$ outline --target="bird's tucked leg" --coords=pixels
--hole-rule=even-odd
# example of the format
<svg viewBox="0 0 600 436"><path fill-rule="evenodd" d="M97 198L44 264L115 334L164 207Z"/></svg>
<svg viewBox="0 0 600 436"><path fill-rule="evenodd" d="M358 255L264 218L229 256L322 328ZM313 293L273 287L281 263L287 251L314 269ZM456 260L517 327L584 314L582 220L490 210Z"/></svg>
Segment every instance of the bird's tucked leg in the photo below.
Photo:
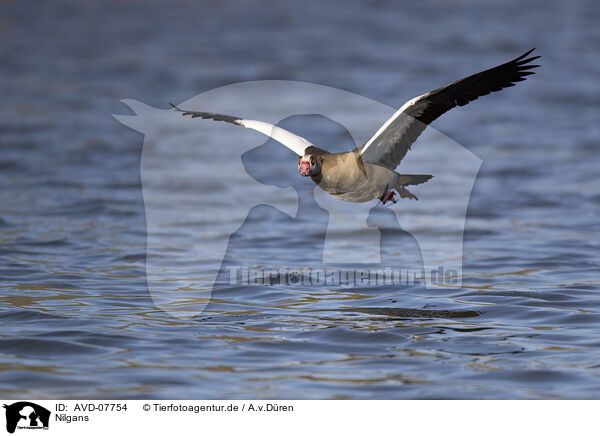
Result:
<svg viewBox="0 0 600 436"><path fill-rule="evenodd" d="M396 201L394 197L395 196L395 192L391 190L390 191L386 191L379 199L385 206L386 202L391 201L394 203L396 203Z"/></svg>

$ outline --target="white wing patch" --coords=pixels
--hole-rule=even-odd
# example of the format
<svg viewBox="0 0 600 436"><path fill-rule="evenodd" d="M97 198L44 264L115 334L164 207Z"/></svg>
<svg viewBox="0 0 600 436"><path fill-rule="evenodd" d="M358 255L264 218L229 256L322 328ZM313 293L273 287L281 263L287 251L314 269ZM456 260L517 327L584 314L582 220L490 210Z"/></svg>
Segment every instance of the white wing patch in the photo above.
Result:
<svg viewBox="0 0 600 436"><path fill-rule="evenodd" d="M423 94L408 101L389 118L377 131L369 140L365 145L361 151L361 156L365 155L367 157L365 153L370 146L402 113L408 108L413 105L426 94ZM373 156L374 160L368 159L364 160L371 161L377 161L379 157L374 157Z"/></svg>
<svg viewBox="0 0 600 436"><path fill-rule="evenodd" d="M279 142L300 156L304 155L305 148L314 145L304 138L294 134L284 129L266 122L251 120L243 120L237 120L236 123L250 129L258 131L266 135Z"/></svg>

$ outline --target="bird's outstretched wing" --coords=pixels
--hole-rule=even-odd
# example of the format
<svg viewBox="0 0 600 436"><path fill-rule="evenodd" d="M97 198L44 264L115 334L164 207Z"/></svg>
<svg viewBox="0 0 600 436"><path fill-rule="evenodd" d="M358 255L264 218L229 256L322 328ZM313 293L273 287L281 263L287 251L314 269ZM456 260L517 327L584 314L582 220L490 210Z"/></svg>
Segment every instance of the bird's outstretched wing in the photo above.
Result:
<svg viewBox="0 0 600 436"><path fill-rule="evenodd" d="M242 119L238 117L214 113L193 111L183 110L171 103L170 104L173 108L184 115L189 115L193 118L200 117L204 119L212 119L218 121L223 121L258 131L270 137L279 142L300 156L304 154L305 149L313 145L307 140L284 129L266 122Z"/></svg>
<svg viewBox="0 0 600 436"><path fill-rule="evenodd" d="M515 82L524 81L527 75L535 74L530 69L540 66L529 63L541 56L526 57L535 49L532 49L513 60L506 63L459 80L406 102L375 134L361 149L361 156L366 162L379 163L391 169L396 168L409 150L412 144L423 131L428 124L449 110L457 106L463 106L480 97L507 87L514 86Z"/></svg>

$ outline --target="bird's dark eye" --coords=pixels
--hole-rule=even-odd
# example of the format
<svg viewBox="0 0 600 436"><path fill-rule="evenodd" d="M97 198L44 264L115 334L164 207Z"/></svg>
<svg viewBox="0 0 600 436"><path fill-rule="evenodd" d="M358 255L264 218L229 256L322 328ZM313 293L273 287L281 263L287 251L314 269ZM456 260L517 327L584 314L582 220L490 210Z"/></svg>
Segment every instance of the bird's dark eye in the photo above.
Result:
<svg viewBox="0 0 600 436"><path fill-rule="evenodd" d="M310 160L311 165L315 165L315 161L313 157L311 157Z"/></svg>

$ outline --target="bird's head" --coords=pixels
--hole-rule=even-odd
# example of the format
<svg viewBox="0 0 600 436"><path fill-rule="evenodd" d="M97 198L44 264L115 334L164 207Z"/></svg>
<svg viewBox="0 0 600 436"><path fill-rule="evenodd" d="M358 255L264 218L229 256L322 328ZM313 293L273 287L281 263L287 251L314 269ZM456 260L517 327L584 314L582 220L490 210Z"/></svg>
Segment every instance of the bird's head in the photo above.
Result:
<svg viewBox="0 0 600 436"><path fill-rule="evenodd" d="M305 177L312 176L317 176L321 172L321 168L323 160L319 153L306 153L302 156L299 157L298 167L300 175Z"/></svg>

